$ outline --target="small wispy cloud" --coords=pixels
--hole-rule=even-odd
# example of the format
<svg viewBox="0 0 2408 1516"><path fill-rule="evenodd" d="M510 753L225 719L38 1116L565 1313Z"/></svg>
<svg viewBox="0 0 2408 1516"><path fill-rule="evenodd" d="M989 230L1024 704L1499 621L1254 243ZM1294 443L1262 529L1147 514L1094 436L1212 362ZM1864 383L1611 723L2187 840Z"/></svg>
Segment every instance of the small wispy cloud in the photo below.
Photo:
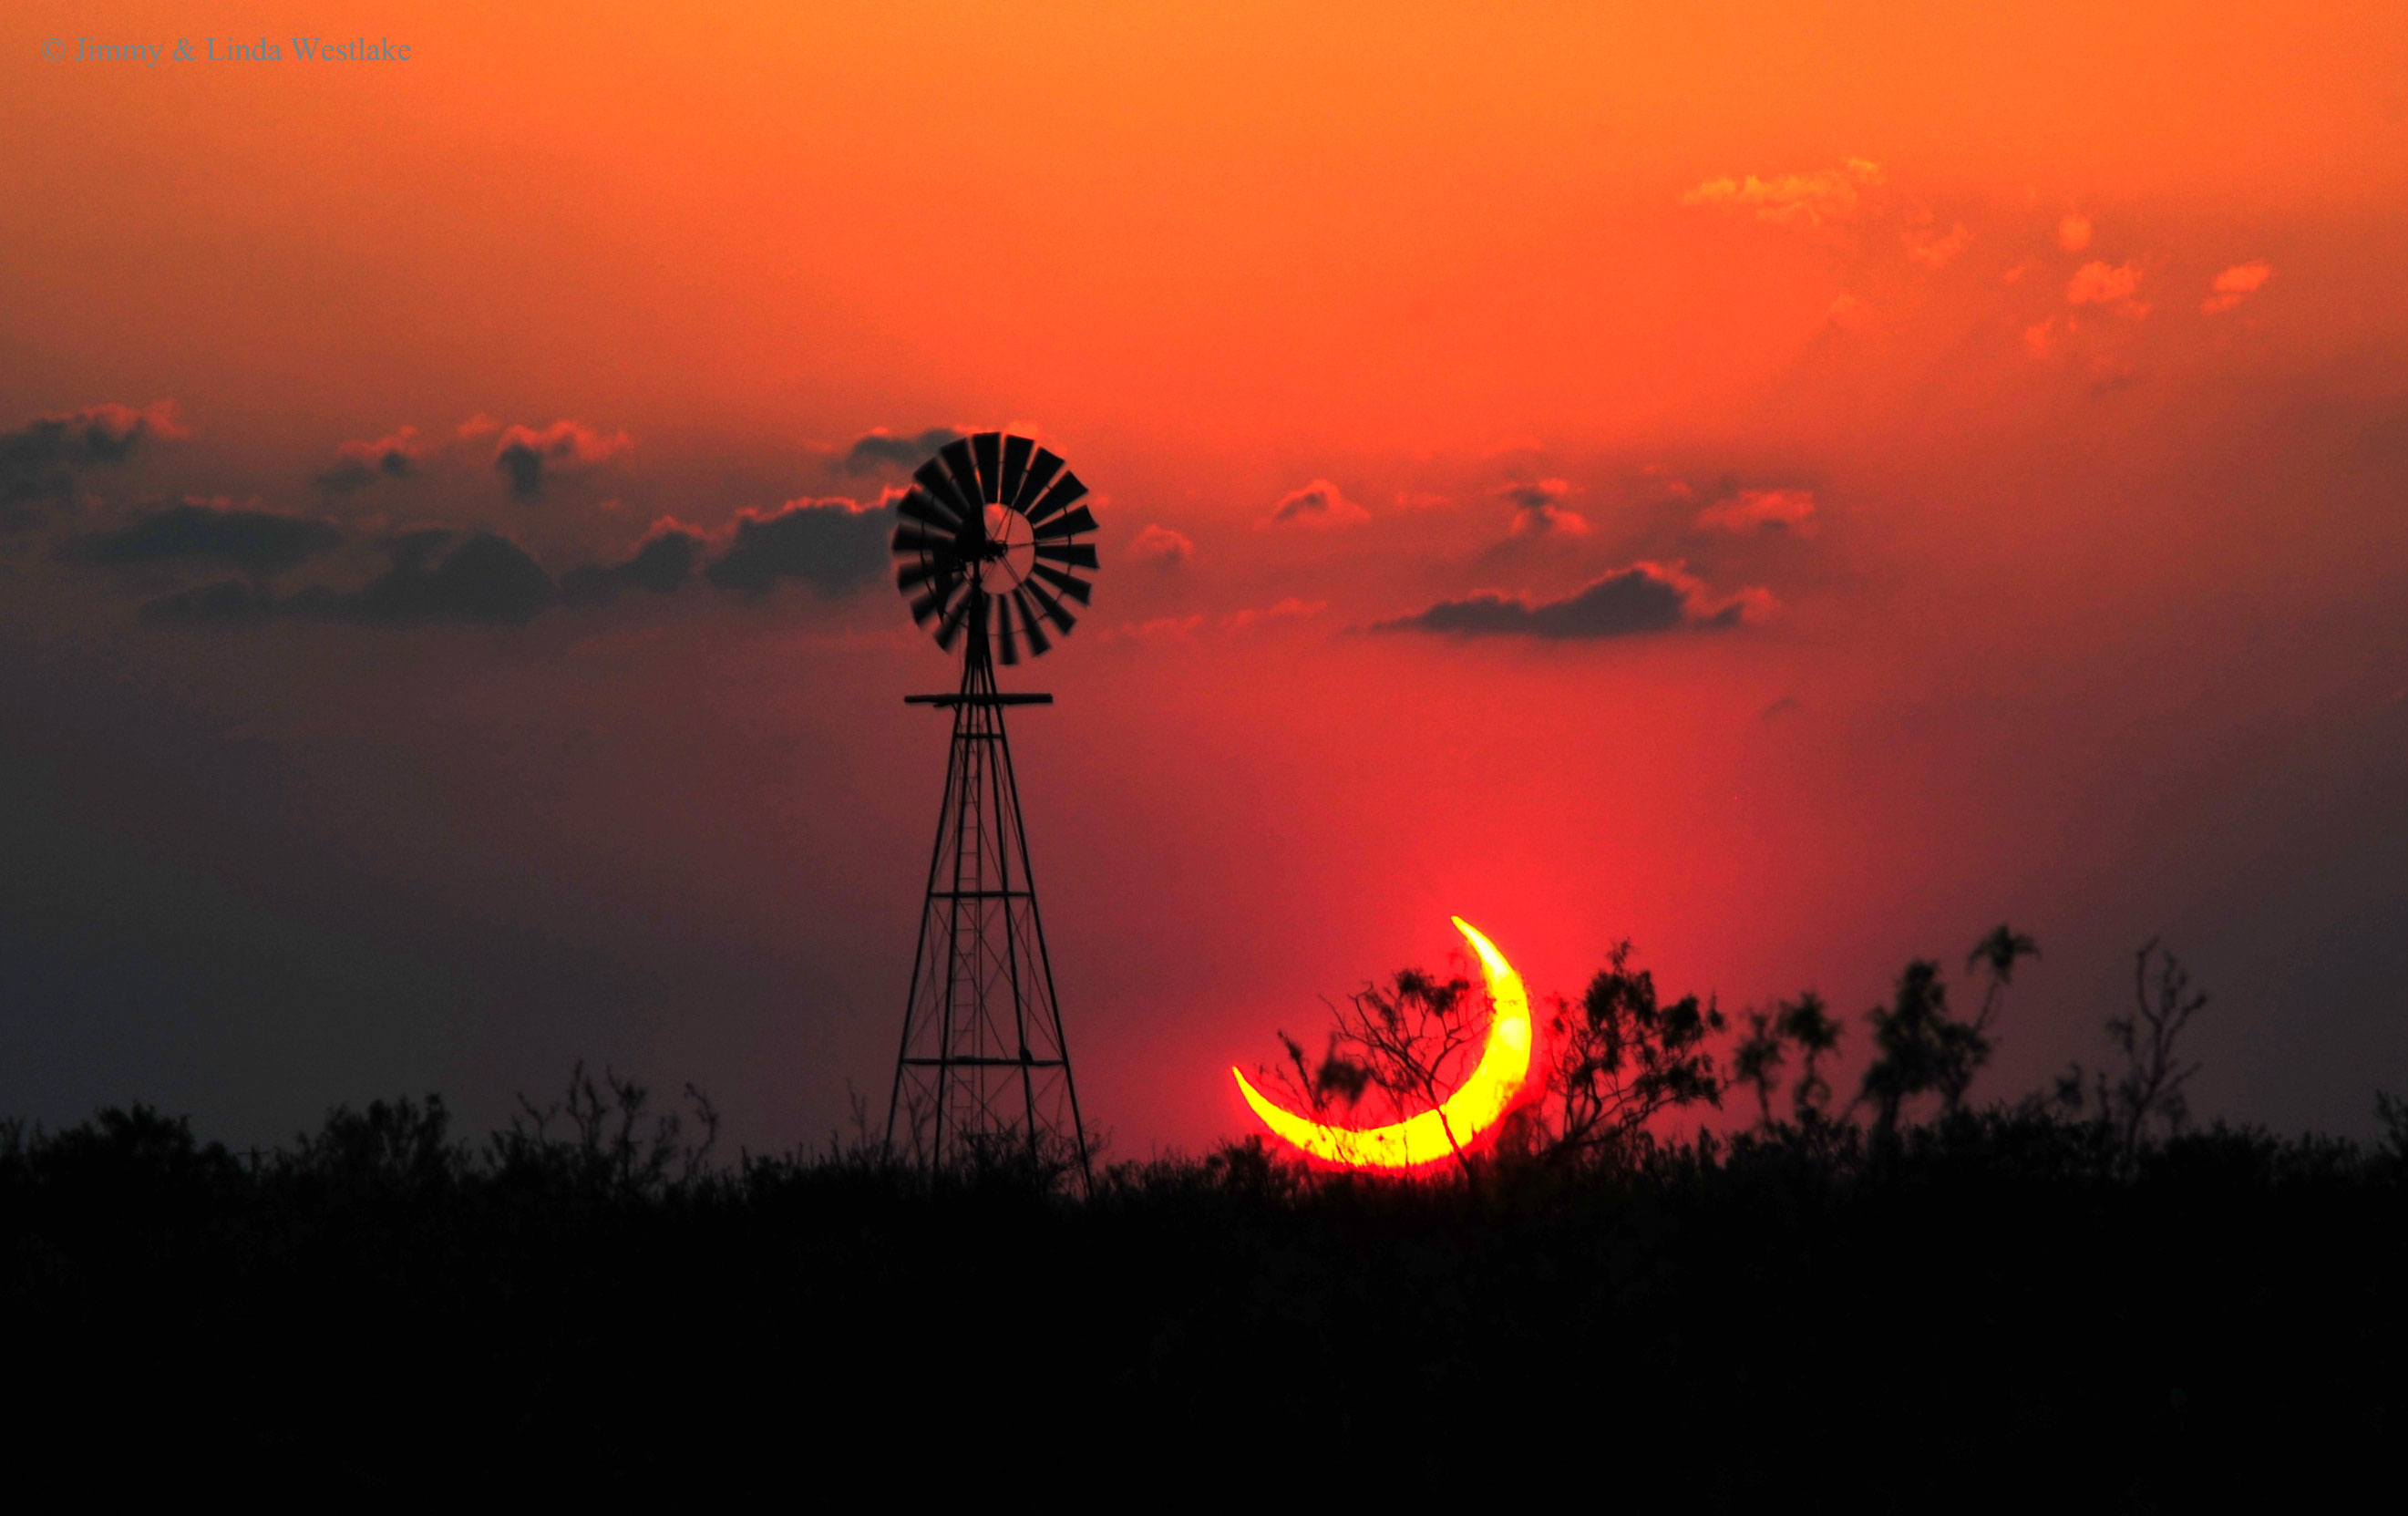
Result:
<svg viewBox="0 0 2408 1516"><path fill-rule="evenodd" d="M1561 503L1573 492L1573 486L1565 479L1550 478L1503 484L1491 491L1491 497L1512 504L1515 512L1510 529L1511 536L1523 537L1586 535L1590 530L1588 521Z"/></svg>
<svg viewBox="0 0 2408 1516"><path fill-rule="evenodd" d="M2066 291L2067 303L2074 306L2124 304L2134 300L2143 277L2142 271L2137 263L2128 261L2113 267L2103 261L2093 261L2081 266L2070 280Z"/></svg>
<svg viewBox="0 0 2408 1516"><path fill-rule="evenodd" d="M1752 214L1760 221L1802 228L1817 228L1855 219L1862 204L1863 191L1883 181L1883 173L1877 163L1852 157L1837 168L1764 178L1752 174L1742 177L1725 176L1704 180L1681 195L1681 204Z"/></svg>
<svg viewBox="0 0 2408 1516"><path fill-rule="evenodd" d="M1815 498L1812 490L1797 488L1742 490L1705 507L1696 519L1700 529L1738 534L1780 531L1811 538L1819 527Z"/></svg>
<svg viewBox="0 0 2408 1516"><path fill-rule="evenodd" d="M1330 527L1360 525L1371 519L1369 512L1344 495L1338 485L1325 479L1318 479L1283 497L1257 524L1258 528L1286 526Z"/></svg>
<svg viewBox="0 0 2408 1516"><path fill-rule="evenodd" d="M2257 293L2274 276L2274 269L2269 262L2257 260L2227 267L2212 281L2209 295L2201 306L2202 312L2213 315L2230 310Z"/></svg>
<svg viewBox="0 0 2408 1516"><path fill-rule="evenodd" d="M1194 542L1184 535L1168 527L1149 524L1130 542L1129 554L1134 560L1166 570L1177 569L1191 561L1195 552Z"/></svg>

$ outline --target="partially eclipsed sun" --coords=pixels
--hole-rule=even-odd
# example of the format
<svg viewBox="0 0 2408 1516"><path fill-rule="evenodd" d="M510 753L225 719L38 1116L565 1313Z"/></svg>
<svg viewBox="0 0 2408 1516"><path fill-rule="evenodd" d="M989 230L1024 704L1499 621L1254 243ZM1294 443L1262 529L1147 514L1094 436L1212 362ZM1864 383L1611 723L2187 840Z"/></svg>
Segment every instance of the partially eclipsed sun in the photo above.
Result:
<svg viewBox="0 0 2408 1516"><path fill-rule="evenodd" d="M1524 981L1487 938L1458 917L1452 919L1481 960L1494 1010L1491 1027L1478 1065L1444 1103L1399 1122L1369 1129L1352 1129L1317 1122L1279 1106L1263 1096L1238 1068L1231 1069L1249 1105L1274 1133L1316 1158L1349 1166L1406 1169L1449 1157L1499 1119L1521 1093L1528 1075L1534 1035Z"/></svg>

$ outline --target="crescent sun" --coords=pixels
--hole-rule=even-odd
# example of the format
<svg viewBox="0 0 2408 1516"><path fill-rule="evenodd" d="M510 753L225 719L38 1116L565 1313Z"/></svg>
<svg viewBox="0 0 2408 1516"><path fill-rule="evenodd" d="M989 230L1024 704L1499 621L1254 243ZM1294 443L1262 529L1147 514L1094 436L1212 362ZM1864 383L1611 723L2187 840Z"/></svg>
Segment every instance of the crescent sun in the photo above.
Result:
<svg viewBox="0 0 2408 1516"><path fill-rule="evenodd" d="M1533 1036L1527 995L1520 975L1484 935L1458 917L1451 918L1482 962L1493 1007L1493 1020L1478 1064L1443 1104L1398 1122L1374 1128L1354 1129L1318 1122L1280 1106L1261 1094L1237 1067L1231 1068L1246 1102L1273 1133L1312 1156L1349 1166L1403 1170L1447 1158L1499 1119L1518 1098L1528 1077Z"/></svg>

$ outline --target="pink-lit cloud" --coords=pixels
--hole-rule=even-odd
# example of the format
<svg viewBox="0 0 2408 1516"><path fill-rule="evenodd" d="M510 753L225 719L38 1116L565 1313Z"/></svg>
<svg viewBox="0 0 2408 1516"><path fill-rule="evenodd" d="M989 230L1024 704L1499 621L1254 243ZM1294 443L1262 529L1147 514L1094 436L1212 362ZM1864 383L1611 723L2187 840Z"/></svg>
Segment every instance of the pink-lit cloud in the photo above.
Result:
<svg viewBox="0 0 2408 1516"><path fill-rule="evenodd" d="M1287 526L1328 527L1362 525L1370 519L1369 513L1345 496L1337 484L1319 478L1282 498L1257 524L1258 527Z"/></svg>
<svg viewBox="0 0 2408 1516"><path fill-rule="evenodd" d="M1681 204L1752 214L1767 223L1811 229L1856 219L1860 209L1863 191L1883 181L1879 165L1853 157L1837 168L1764 178L1750 173L1742 178L1725 176L1705 180L1682 195Z"/></svg>
<svg viewBox="0 0 2408 1516"><path fill-rule="evenodd" d="M1973 241L1973 234L1962 221L1955 223L1948 232L1942 234L1930 226L1910 227L1904 235L1907 254L1911 260L1928 268L1940 268L1951 262Z"/></svg>
<svg viewBox="0 0 2408 1516"><path fill-rule="evenodd" d="M2136 263L2128 261L2115 267L2095 260L2082 266L2071 277L2067 286L2066 300L2070 305L2080 306L2088 304L2110 305L2132 301L2142 281L2142 271Z"/></svg>
<svg viewBox="0 0 2408 1516"><path fill-rule="evenodd" d="M1776 602L1769 591L1752 587L1720 599L1678 564L1640 562L1595 580L1573 594L1552 601L1491 590L1435 604L1421 613L1375 624L1373 631L1415 631L1469 637L1511 636L1554 641L1592 640L1677 630L1726 630L1761 621L1775 610Z"/></svg>
<svg viewBox="0 0 2408 1516"><path fill-rule="evenodd" d="M1192 560L1195 550L1193 541L1183 534L1163 526L1149 524L1130 542L1129 553L1132 559L1166 570L1176 569Z"/></svg>
<svg viewBox="0 0 2408 1516"><path fill-rule="evenodd" d="M347 494L362 489L380 479L406 479L414 474L426 449L414 426L405 426L378 439L346 440L337 446L332 465L316 478L317 486L330 494Z"/></svg>
<svg viewBox="0 0 2408 1516"><path fill-rule="evenodd" d="M1700 529L1740 534L1777 531L1811 538L1819 528L1815 497L1810 489L1746 489L1707 506L1696 519Z"/></svg>
<svg viewBox="0 0 2408 1516"><path fill-rule="evenodd" d="M563 419L540 429L515 425L503 431L495 448L494 467L507 477L512 495L526 499L539 496L549 477L574 472L604 462L630 449L634 440L624 430L604 433L576 421Z"/></svg>
<svg viewBox="0 0 2408 1516"><path fill-rule="evenodd" d="M1219 624L1224 631L1238 631L1262 624L1312 618L1326 609L1327 600L1308 600L1290 596L1269 605L1258 608L1242 608L1224 617Z"/></svg>
<svg viewBox="0 0 2408 1516"><path fill-rule="evenodd" d="M2271 264L2260 259L2230 267L2219 273L2211 283L2209 295L2200 307L2206 314L2219 314L2232 310L2261 289L2275 274Z"/></svg>
<svg viewBox="0 0 2408 1516"><path fill-rule="evenodd" d="M1515 509L1509 533L1516 537L1586 535L1590 528L1585 519L1561 504L1574 489L1565 479L1550 478L1503 484L1491 491L1492 498L1506 501Z"/></svg>

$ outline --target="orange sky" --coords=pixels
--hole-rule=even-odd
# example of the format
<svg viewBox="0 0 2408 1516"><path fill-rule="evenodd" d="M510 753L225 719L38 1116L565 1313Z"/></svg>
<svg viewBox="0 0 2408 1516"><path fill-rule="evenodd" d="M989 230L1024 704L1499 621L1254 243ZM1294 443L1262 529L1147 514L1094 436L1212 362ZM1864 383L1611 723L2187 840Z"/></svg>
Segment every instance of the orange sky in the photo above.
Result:
<svg viewBox="0 0 2408 1516"><path fill-rule="evenodd" d="M166 628L136 608L222 571L202 564L98 570L65 547L179 501L331 522L348 544L274 581L347 591L379 570L380 535L428 524L503 532L553 573L615 561L662 515L719 543L738 511L877 493L896 475L842 467L863 433L1010 423L1041 431L1106 497L1097 614L1038 671L1064 702L1016 728L1072 1040L1125 1151L1238 1127L1220 1070L1313 1020L1316 995L1446 947L1453 912L1488 930L1541 990L1573 990L1617 936L1733 1006L1814 984L1853 1012L1912 954L1949 954L2006 914L2048 952L1992 1093L2087 1056L2131 947L2162 929L2222 994L2211 1093L2243 1115L2348 1124L2408 1039L2371 1013L2400 960L2408 435L2400 267L2408 265L2408 27L2397 7L1828 7L877 6L251 9L26 6L0 36L0 432L97 405L174 402L177 421L0 541L8 698L41 719L3 743L28 857L16 952L37 986L0 1030L25 1073L0 1106L56 1115L141 1093L254 1129L411 1082L458 1088L476 1111L588 1054L714 1086L761 1140L813 1137L887 1074L940 733L893 697L945 675L885 591L681 594L506 627ZM1368 629L1486 591L1544 604L1641 564L1740 628L1558 639ZM513 498L492 467L501 427L566 423L579 440L538 499ZM150 65L81 58L91 43L169 45L204 23L286 58ZM159 928L140 971L95 968L129 899L152 918L222 921L212 947ZM411 477L327 490L338 447L408 428ZM408 63L299 63L294 33L408 42ZM1321 484L1338 525L1273 523L1281 500ZM242 965L281 951L318 966L261 989ZM62 1030L60 1004L112 1004L107 1032ZM312 996L376 1008L330 1023Z"/></svg>

